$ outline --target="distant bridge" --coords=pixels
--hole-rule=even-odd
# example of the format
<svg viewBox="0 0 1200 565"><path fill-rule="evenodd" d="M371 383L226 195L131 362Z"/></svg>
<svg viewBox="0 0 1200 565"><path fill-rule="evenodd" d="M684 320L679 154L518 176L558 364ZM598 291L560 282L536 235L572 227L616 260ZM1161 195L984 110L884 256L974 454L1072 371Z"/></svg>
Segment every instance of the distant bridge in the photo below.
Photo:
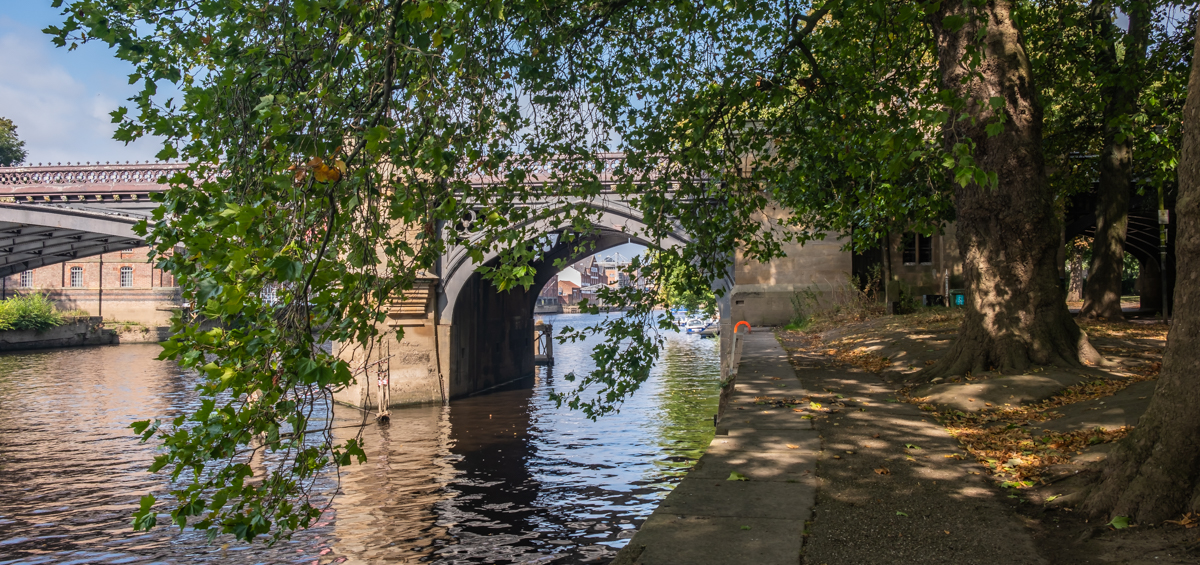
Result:
<svg viewBox="0 0 1200 565"><path fill-rule="evenodd" d="M149 217L156 204L149 199L150 193L164 189L156 180L187 168L185 163L107 164L0 167L0 276L8 276L26 270L101 254L144 246L145 241L131 230L134 224Z"/></svg>

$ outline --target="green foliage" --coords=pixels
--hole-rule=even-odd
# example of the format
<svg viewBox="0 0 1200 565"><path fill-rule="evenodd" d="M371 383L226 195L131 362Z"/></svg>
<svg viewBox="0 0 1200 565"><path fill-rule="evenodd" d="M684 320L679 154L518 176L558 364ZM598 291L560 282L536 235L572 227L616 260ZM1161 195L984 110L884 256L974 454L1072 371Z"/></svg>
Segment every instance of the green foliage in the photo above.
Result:
<svg viewBox="0 0 1200 565"><path fill-rule="evenodd" d="M172 478L170 495L145 501L134 527L148 529L169 499L171 522L217 534L277 540L311 524L319 510L307 494L315 479L330 468L365 460L359 438L338 442L316 413L361 370L319 347L329 341L370 350L380 347L387 300L437 274L438 258L452 248L479 263L486 279L501 290L530 286L554 231L557 245L588 246L608 197L625 197L646 226L632 236L656 246L687 232L690 244L670 250L671 259L636 265L649 280L660 280L667 265L687 265L688 283L704 289L727 272L728 258L740 247L748 259L769 259L780 248L751 215L768 201L732 170L710 175L711 167L677 167L653 148L609 147L629 105L629 83L594 79L619 54L604 47L614 31L638 18L619 4L307 0L289 2L208 0L56 1L64 21L45 30L57 45L72 49L87 41L105 42L135 68L129 79L140 92L112 114L120 141L156 136L165 141L158 158L188 161L188 170L164 179L153 224L143 224L157 267L172 271L195 316L176 318L162 356L203 375L201 408L173 419L137 422L134 431L163 447L152 468ZM597 369L567 402L594 417L610 412L645 379L662 340L652 329L671 326L654 315L658 294L610 288L601 294L607 304L627 304L631 311L574 334L604 333L609 339L594 351ZM615 164L601 156L611 149L626 149L629 157ZM278 288L279 304L263 300L266 287ZM709 19L725 12L716 6L700 8ZM248 462L265 451L265 470Z"/></svg>
<svg viewBox="0 0 1200 565"><path fill-rule="evenodd" d="M802 331L807 328L813 317L819 304L820 298L819 294L811 288L806 288L799 292L795 292L789 299L793 310L793 317L785 329L793 331Z"/></svg>
<svg viewBox="0 0 1200 565"><path fill-rule="evenodd" d="M27 152L24 148L25 142L20 140L17 135L17 127L11 119L0 117L0 166L12 166L22 163L27 156Z"/></svg>
<svg viewBox="0 0 1200 565"><path fill-rule="evenodd" d="M1044 133L1047 167L1053 187L1062 195L1091 190L1100 173L1102 151L1107 129L1120 141L1131 139L1134 186L1139 192L1173 186L1181 141L1182 114L1194 30L1193 3L1165 0L1146 2L1095 2L1075 0L1028 0L1019 3L1013 17L1021 24L1045 112ZM1117 86L1136 93L1126 107L1113 97ZM1145 21L1146 26L1117 25L1118 11L1129 21ZM1126 56L1135 51L1145 52L1145 58Z"/></svg>
<svg viewBox="0 0 1200 565"><path fill-rule="evenodd" d="M669 253L653 252L651 260L661 261L663 265L654 269L662 272L662 279L659 285L658 301L669 309L682 308L693 313L702 313L710 317L715 315L717 297L710 287L704 286L708 282L701 272L691 264L683 262L679 256Z"/></svg>
<svg viewBox="0 0 1200 565"><path fill-rule="evenodd" d="M53 302L42 293L31 293L29 294L13 296L0 302L0 331L7 330L30 330L41 331L61 325L63 321L63 315L58 311Z"/></svg>

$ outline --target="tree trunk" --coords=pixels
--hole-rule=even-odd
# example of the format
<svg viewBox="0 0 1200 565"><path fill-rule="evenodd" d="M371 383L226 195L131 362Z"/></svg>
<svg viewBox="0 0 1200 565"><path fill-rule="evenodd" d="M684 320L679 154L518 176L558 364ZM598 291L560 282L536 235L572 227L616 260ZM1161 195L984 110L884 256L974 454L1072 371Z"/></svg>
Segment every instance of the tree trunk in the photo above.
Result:
<svg viewBox="0 0 1200 565"><path fill-rule="evenodd" d="M1144 3L1130 12L1130 27L1123 61L1118 60L1116 35L1112 21L1113 6L1106 2L1098 4L1095 15L1101 37L1105 44L1099 57L1105 75L1096 78L1108 85L1102 90L1106 102L1104 113L1104 147L1100 156L1100 172L1097 189L1096 229L1092 250L1092 260L1080 315L1084 317L1123 320L1121 305L1121 287L1132 173L1132 144L1124 121L1134 113L1141 86L1140 78L1148 41L1149 23L1148 5Z"/></svg>
<svg viewBox="0 0 1200 565"><path fill-rule="evenodd" d="M971 9L964 0L946 0L933 20L943 87L964 99L970 119L960 119L961 112L952 112L946 127L946 143L973 142L976 165L998 177L997 187L974 184L956 188L957 232L968 294L967 306L959 336L948 352L926 375L931 377L997 368L1006 371L1025 369L1032 364L1079 365L1081 358L1096 362L1100 359L1068 312L1058 278L1057 255L1060 227L1045 174L1041 135L1042 111L1037 101L1030 64L1011 15L1012 0L993 0ZM984 127L999 117L988 103L994 96L1003 100L1000 111L1006 120L1002 132L989 138ZM985 55L974 78L968 78L971 45L978 45ZM942 24L965 16L968 22L957 31ZM981 30L985 34L981 45L973 42Z"/></svg>
<svg viewBox="0 0 1200 565"><path fill-rule="evenodd" d="M1083 300L1083 254L1079 243L1072 241L1069 245L1070 253L1069 286L1067 293L1067 302L1075 302Z"/></svg>
<svg viewBox="0 0 1200 565"><path fill-rule="evenodd" d="M1196 286L1200 277L1200 116L1200 46L1199 39L1195 45L1184 115L1183 147L1178 172L1179 192L1176 209L1177 227L1176 254L1179 281L1174 296L1174 315L1157 387L1146 411L1131 434L1117 445L1104 464L1100 480L1085 502L1084 509L1095 515L1126 516L1142 524L1156 524L1188 512L1200 512L1200 336L1200 287Z"/></svg>

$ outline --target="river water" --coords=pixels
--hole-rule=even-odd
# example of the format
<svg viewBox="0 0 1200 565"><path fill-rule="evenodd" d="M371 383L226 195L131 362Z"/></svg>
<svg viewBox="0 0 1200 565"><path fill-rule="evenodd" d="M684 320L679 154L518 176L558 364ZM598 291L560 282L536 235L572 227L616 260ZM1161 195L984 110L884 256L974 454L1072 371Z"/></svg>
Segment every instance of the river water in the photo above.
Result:
<svg viewBox="0 0 1200 565"><path fill-rule="evenodd" d="M142 494L165 492L166 478L145 472L156 450L152 444L140 444L127 427L134 420L172 416L197 405L196 377L156 358L156 345L125 345L0 355L0 563L606 563L699 457L712 436L720 370L716 341L672 333L651 377L618 413L593 422L548 400L548 393L572 388L562 375L591 371L590 343L555 344L555 367L507 389L454 401L449 405L393 409L390 426L369 425L364 432L369 462L342 470L339 495L317 525L271 547L220 538L210 545L200 533L162 525L150 532L132 532L130 518ZM557 329L596 321L592 316L578 314L543 317ZM341 425L361 417L356 410L339 408L333 416ZM339 487L330 473L320 486L329 493Z"/></svg>

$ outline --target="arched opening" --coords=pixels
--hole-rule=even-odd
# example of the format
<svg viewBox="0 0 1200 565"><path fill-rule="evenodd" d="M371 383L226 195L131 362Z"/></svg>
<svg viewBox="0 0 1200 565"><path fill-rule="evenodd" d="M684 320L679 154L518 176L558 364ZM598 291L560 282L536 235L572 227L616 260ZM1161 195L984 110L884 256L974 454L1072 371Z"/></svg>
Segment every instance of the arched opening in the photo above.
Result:
<svg viewBox="0 0 1200 565"><path fill-rule="evenodd" d="M449 399L463 397L533 375L535 371L533 338L534 312L542 288L564 268L588 256L629 243L653 247L650 243L615 229L600 228L594 232L566 243L562 237L550 237L554 242L533 265L536 271L533 284L527 289L522 288L500 291L473 268L458 287L456 296L449 296L449 284L445 301L453 306L450 316L448 374L446 380ZM494 256L483 264L491 267L500 259Z"/></svg>

